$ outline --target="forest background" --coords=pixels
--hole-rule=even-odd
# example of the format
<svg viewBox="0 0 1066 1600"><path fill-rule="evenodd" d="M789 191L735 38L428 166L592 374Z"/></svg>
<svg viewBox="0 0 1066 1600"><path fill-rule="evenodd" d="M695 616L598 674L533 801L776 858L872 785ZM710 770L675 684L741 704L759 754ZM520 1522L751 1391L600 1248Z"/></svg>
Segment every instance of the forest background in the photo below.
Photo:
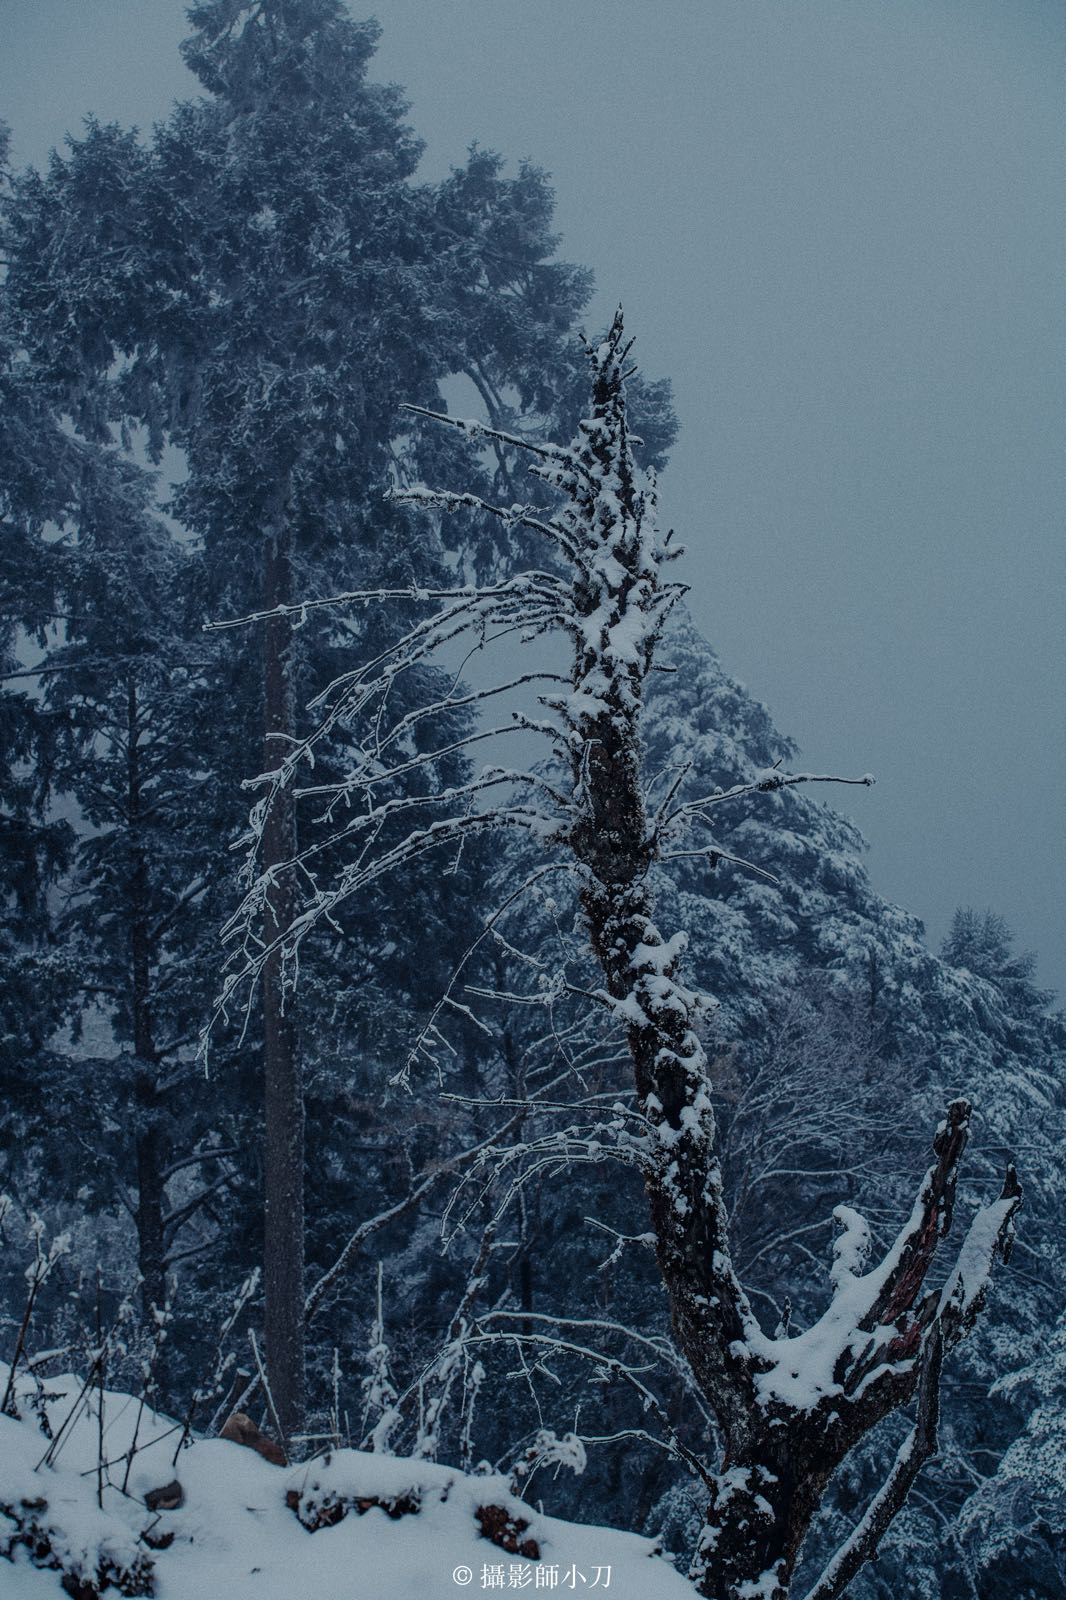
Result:
<svg viewBox="0 0 1066 1600"><path fill-rule="evenodd" d="M1029 1190L1026 1239L1008 1295L958 1377L938 1490L904 1519L876 1577L892 1593L894 1561L924 1574L922 1592L994 1593L1011 1561L1046 1572L1047 1594L1062 1580L1047 1508L1047 1428L1035 1398L1061 1384L1061 1344L1048 1343L1061 1288L1052 1174L1062 1144L1061 1027L995 906L1052 949L1053 844L1047 838L1054 743L1045 733L1060 465L1048 421L1061 373L1050 329L1052 135L1041 91L1053 53L1037 9L1009 29L944 11L920 34L898 25L861 165L840 120L870 129L854 62L885 36L851 23L831 50L818 24L777 35L722 8L714 41L699 33L707 61L747 49L745 83L763 115L695 86L671 102L714 107L715 137L674 140L681 204L650 228L640 193L641 139L623 137L611 114L584 101L576 190L596 151L609 163L575 205L606 195L587 254L610 298L624 292L646 370L671 370L693 453L666 493L691 552L692 616L775 701L827 766L855 762L878 769L887 866L923 910L938 873L951 898L980 909L951 917L943 893L933 908L947 939L940 960L927 953L920 923L880 899L849 821L797 796L737 821L742 852L779 880L685 875L678 888L695 936L694 968L720 1006L714 1032L742 1257L774 1318L832 1203L873 1184L887 1224L933 1107L956 1088L974 1096L991 1181L1005 1146L1024 1162ZM606 321L585 273L553 264L552 197L542 175L476 154L451 178L414 188L415 151L386 95L374 103L375 215L389 248L292 316L259 272L274 222L225 160L210 181L195 262L184 281L162 230L219 153L209 121L175 114L147 162L140 145L99 127L40 182L14 171L5 212L5 879L13 911L5 946L6 1185L52 1232L74 1224L78 1265L54 1301L58 1343L89 1304L97 1254L119 1299L140 1266L146 1311L176 1268L174 1357L164 1378L170 1404L196 1383L214 1327L260 1250L256 1031L198 1084L193 1050L219 968L214 936L232 899L228 845L242 827L239 782L261 766L254 683L258 643L198 632L203 617L254 608L265 509L251 490L267 453L314 418L319 444L312 476L300 465L304 545L291 555L293 583L421 580L462 563L490 570L500 551L482 529L463 534L383 512L378 492L391 475L432 467L467 482L505 469L425 441L396 420L400 401L444 399L565 436L580 404L576 328ZM358 909L310 973L300 1006L311 1164L307 1232L311 1285L366 1222L403 1207L348 1264L311 1338L311 1397L321 1408L334 1351L363 1415L366 1349L386 1344L409 1380L440 1345L482 1251L492 1249L482 1294L533 1316L581 1313L589 1283L612 1322L655 1331L659 1310L637 1235L640 1198L581 1168L566 1183L530 1181L518 1217L490 1246L477 1234L439 1252L445 1183L408 1206L419 1183L485 1135L479 1100L569 1059L614 1093L611 1040L584 1018L499 1007L449 1040L453 1103L383 1094L449 977L445 957L505 866L472 853L449 883L432 872ZM663 762L694 741L712 783L730 787L791 753L767 715L721 668L699 628L683 621L669 646L679 670L651 707L650 744ZM637 1520L684 1544L689 1508L673 1471L604 1445L565 1504L592 1519L637 1505ZM252 404L244 439L233 437L238 365L267 328L284 350L278 412ZM337 335L339 307L363 296L358 364L346 388L318 392L309 340ZM498 1456L530 1432L529 1397L502 1383L477 1453ZM767 56L798 44L819 60L821 98L766 92ZM527 954L554 972L578 963L564 906L544 902ZM320 689L366 624L301 639L299 674ZM664 462L675 433L663 384L645 383L633 396L650 456ZM710 264L697 311L641 253ZM622 27L605 42L601 77L618 79L612 52L644 67L633 92L654 94L648 51ZM506 48L594 62L527 18ZM689 149L711 149L725 193L701 196ZM368 158L342 147L308 151L303 177ZM271 181L299 207L290 127ZM573 1423L584 1376L575 1372L556 1414ZM440 42L418 34L413 52L445 71ZM509 992L506 950L480 981ZM410 921L416 895L423 943L384 931ZM167 467L157 488L138 465L157 448ZM834 112L804 139L792 138L815 105ZM116 226L137 270L113 271ZM833 274L811 240L836 239ZM20 1267L10 1263L10 1313L16 1319Z"/></svg>

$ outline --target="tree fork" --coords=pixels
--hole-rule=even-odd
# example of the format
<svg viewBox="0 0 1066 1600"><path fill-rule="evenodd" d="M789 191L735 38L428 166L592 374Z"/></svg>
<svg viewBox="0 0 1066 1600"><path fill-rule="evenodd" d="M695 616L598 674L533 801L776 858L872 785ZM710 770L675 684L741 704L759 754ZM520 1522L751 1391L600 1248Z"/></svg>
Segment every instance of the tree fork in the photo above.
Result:
<svg viewBox="0 0 1066 1600"><path fill-rule="evenodd" d="M592 946L626 1030L640 1104L651 1129L652 1151L645 1175L658 1257L680 1346L722 1427L726 1448L693 1575L707 1600L787 1599L800 1549L830 1479L843 1458L878 1421L919 1393L918 1418L910 1445L836 1564L845 1584L873 1553L935 1442L939 1376L945 1342L957 1342L979 1309L992 1256L1006 1253L1020 1192L1011 1170L998 1209L986 1208L989 1227L961 1252L950 1297L922 1293L938 1243L950 1229L958 1167L968 1136L970 1104L954 1101L933 1142L935 1161L922 1186L912 1216L882 1268L877 1292L838 1353L832 1392L810 1406L783 1402L764 1381L774 1376L776 1350L762 1335L731 1262L706 1059L696 1032L696 1000L677 980L684 939L665 942L654 925L648 870L659 846L645 816L639 751L642 692L661 624L662 589L654 539L642 528L648 504L638 488L626 430L621 317L595 358L594 414L577 454L590 493L575 472L570 496L583 516L587 539L574 596L578 622L573 674L576 706L594 705L569 722L576 817L566 839L585 872L581 897Z"/></svg>

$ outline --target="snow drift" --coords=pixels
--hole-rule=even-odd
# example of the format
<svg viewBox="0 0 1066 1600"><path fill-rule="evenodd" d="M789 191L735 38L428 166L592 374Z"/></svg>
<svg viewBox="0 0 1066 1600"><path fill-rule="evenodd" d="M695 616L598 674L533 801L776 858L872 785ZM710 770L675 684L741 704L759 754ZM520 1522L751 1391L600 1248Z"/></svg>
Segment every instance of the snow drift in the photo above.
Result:
<svg viewBox="0 0 1066 1600"><path fill-rule="evenodd" d="M21 1378L15 1390L19 1417L0 1416L0 1557L0 1594L7 1600L95 1600L95 1595L143 1595L172 1600L436 1600L497 1590L585 1592L619 1600L682 1600L693 1591L648 1539L602 1527L573 1524L542 1515L512 1493L507 1478L496 1474L467 1475L446 1466L341 1449L294 1467L278 1468L239 1443L198 1437L181 1449L182 1425L145 1409L136 1397L111 1390L100 1393L70 1375L40 1383ZM9 1372L0 1364L0 1389Z"/></svg>

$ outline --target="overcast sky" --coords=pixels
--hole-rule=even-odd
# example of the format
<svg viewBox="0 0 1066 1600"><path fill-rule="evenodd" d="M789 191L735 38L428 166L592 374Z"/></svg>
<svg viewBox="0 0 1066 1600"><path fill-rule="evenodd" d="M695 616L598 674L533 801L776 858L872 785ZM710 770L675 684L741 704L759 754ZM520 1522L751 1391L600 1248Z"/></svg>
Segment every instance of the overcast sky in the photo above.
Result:
<svg viewBox="0 0 1066 1600"><path fill-rule="evenodd" d="M554 173L563 254L596 270L595 325L621 300L645 371L672 377L683 431L662 487L666 513L687 545L692 610L732 672L764 701L814 769L876 773L878 788L840 796L871 842L870 869L878 889L923 917L935 944L959 902L998 909L1041 958L1041 980L1066 991L1064 702L1066 594L1063 263L1066 258L1066 6L1055 0L407 0L379 0L372 8L385 29L375 75L404 84L426 149L424 176L442 175L473 140ZM183 0L0 0L0 115L12 124L15 161L39 163L85 113L147 127L197 88L176 55L185 28Z"/></svg>

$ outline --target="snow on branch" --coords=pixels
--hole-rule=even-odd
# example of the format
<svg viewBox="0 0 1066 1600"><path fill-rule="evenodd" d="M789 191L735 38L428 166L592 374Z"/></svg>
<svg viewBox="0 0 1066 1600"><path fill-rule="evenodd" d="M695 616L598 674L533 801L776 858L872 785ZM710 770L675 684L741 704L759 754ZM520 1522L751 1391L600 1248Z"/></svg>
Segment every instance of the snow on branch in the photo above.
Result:
<svg viewBox="0 0 1066 1600"><path fill-rule="evenodd" d="M972 1325L986 1288L994 1260L1008 1253L1013 1219L1020 1203L1020 1188L1011 1168L1000 1199L978 1211L943 1291L924 1291L938 1246L950 1230L959 1163L967 1141L970 1113L968 1101L953 1100L933 1139L934 1162L924 1176L908 1218L880 1262L863 1272L870 1245L869 1227L851 1207L838 1207L834 1214L844 1231L835 1243L831 1279L835 1291L823 1316L801 1335L755 1341L760 1372L756 1383L763 1404L771 1408L784 1404L798 1411L826 1410L849 1398L860 1409L878 1410L883 1397L910 1398L930 1337L949 1350Z"/></svg>
<svg viewBox="0 0 1066 1600"><path fill-rule="evenodd" d="M532 1179L566 1171L576 1165L600 1165L611 1160L644 1171L648 1158L647 1141L627 1130L624 1110L607 1121L577 1122L503 1147L491 1142L470 1166L448 1200L440 1225L446 1244L455 1238L496 1187L503 1191L494 1203L493 1220L499 1222L521 1190Z"/></svg>
<svg viewBox="0 0 1066 1600"><path fill-rule="evenodd" d="M534 1319L519 1313L492 1312L478 1319L462 1337L462 1346L472 1348L511 1347L534 1354L534 1367L540 1367L550 1356L573 1356L589 1363L600 1382L616 1382L632 1390L639 1400L642 1412L654 1416L661 1430L658 1436L641 1429L624 1429L618 1437L634 1437L668 1451L708 1488L712 1487L712 1480L705 1465L694 1452L682 1442L662 1402L644 1379L649 1367L636 1365L574 1340L545 1332L523 1332L516 1329L496 1330L490 1327L491 1322L502 1318L553 1322L560 1327L566 1325L566 1319ZM611 1325L610 1331L639 1342L640 1336L620 1325Z"/></svg>
<svg viewBox="0 0 1066 1600"><path fill-rule="evenodd" d="M865 774L858 778L848 778L836 775L803 773L795 774L781 772L774 766L763 771L748 783L735 785L727 790L719 790L684 804L664 818L660 825L664 827L677 816L757 793L769 793L795 786L812 783L831 783L870 787L876 782L872 774Z"/></svg>
<svg viewBox="0 0 1066 1600"><path fill-rule="evenodd" d="M521 526L540 534L550 542L556 544L565 555L573 559L577 552L564 528L535 516L530 507L516 504L508 508L498 507L472 493L456 493L428 489L424 486L414 485L407 489L392 491L390 498L399 503L433 506L446 511L475 510L492 516L508 527ZM436 420L449 420L438 416Z"/></svg>
<svg viewBox="0 0 1066 1600"><path fill-rule="evenodd" d="M337 1286L358 1254L375 1234L418 1207L440 1180L460 1172L467 1166L478 1161L509 1137L521 1120L519 1115L514 1115L479 1143L437 1164L397 1202L385 1210L363 1221L350 1237L332 1264L316 1281L305 1300L305 1319L310 1322Z"/></svg>

